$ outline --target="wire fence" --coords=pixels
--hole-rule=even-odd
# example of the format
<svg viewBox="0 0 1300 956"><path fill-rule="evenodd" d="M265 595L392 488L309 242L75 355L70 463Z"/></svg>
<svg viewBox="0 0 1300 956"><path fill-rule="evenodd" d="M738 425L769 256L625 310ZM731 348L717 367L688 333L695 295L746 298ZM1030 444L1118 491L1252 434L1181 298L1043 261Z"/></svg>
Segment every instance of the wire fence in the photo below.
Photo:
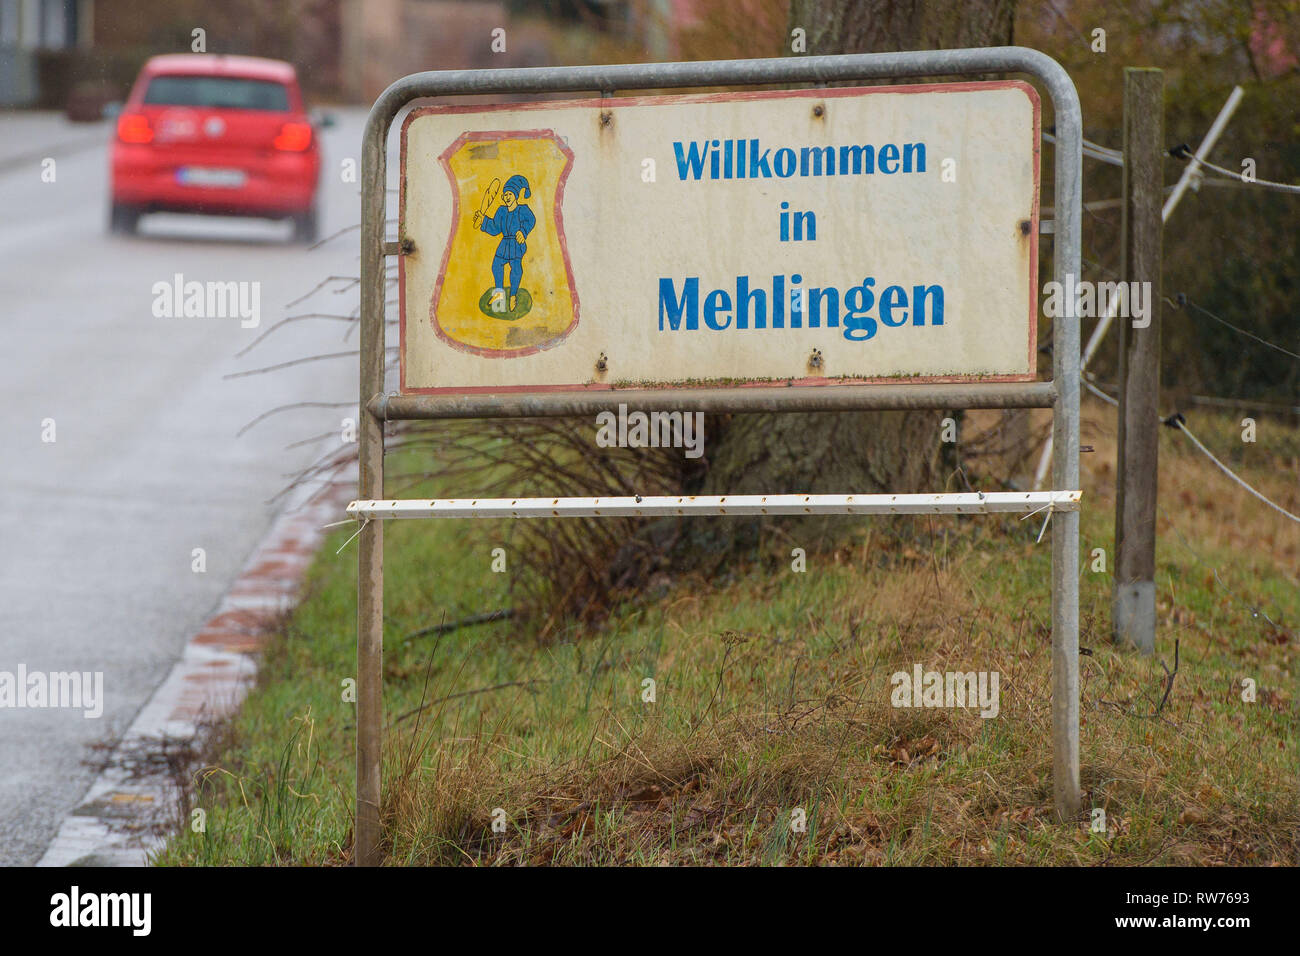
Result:
<svg viewBox="0 0 1300 956"><path fill-rule="evenodd" d="M1300 355L1233 324L1191 300L1183 293L1179 293L1176 301L1163 296L1165 302L1174 308L1181 308L1184 304L1189 305L1198 312L1220 324L1269 348L1296 359L1300 360Z"/></svg>
<svg viewBox="0 0 1300 956"><path fill-rule="evenodd" d="M1199 168L1207 169L1216 174L1219 179L1237 184L1293 194L1300 194L1300 185L1284 183L1260 178L1247 174L1244 169L1235 171L1197 157L1185 143L1167 149L1169 157L1183 160ZM1083 139L1083 156L1122 168L1124 164L1123 152L1113 149ZM1050 133L1045 132L1042 137L1053 145L1057 139Z"/></svg>
<svg viewBox="0 0 1300 956"><path fill-rule="evenodd" d="M1247 174L1245 164L1240 172L1217 165L1198 155L1184 144L1168 149L1168 156L1188 162L1193 176L1190 185L1194 188L1202 184L1258 189L1291 194L1300 193L1300 186L1263 179ZM1247 482L1219 458L1188 428L1185 416L1180 411L1161 421L1184 434L1192 446L1209 460L1229 479L1268 507L1299 524L1300 517L1266 496ZM1278 353L1300 360L1300 352L1294 351L1229 321L1180 292L1173 300L1164 296L1164 302L1177 310L1187 306L1197 313L1236 333ZM1249 610L1254 618L1262 617L1274 628L1283 630L1258 604L1243 600L1222 581L1218 569L1208 564L1188 542L1182 532L1157 505L1158 511L1196 560L1212 571L1215 579L1233 599ZM1082 155L1095 161L1122 168L1124 164L1123 152L1084 139ZM1118 408L1120 403L1116 398L1102 390L1088 370L1085 366L1081 383L1088 392L1110 406ZM1258 403L1240 399L1192 397L1198 403L1221 407L1234 406L1247 407ZM1102 200L1084 204L1087 212L1096 212L1122 206L1120 200ZM1271 411L1300 414L1300 406L1272 406ZM1177 194L1180 187L1167 187L1164 192ZM1055 137L1046 132L1044 138L1055 145Z"/></svg>

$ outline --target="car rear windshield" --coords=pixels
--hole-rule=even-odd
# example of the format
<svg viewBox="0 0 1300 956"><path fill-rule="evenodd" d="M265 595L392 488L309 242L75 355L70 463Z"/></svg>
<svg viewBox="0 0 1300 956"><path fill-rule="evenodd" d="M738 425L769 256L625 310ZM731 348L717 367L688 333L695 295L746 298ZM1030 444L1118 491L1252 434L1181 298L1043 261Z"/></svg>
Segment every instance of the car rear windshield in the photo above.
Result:
<svg viewBox="0 0 1300 956"><path fill-rule="evenodd" d="M287 112L289 108L289 94L286 86L278 82L232 77L166 75L155 77L150 81L143 102L148 105L170 105Z"/></svg>

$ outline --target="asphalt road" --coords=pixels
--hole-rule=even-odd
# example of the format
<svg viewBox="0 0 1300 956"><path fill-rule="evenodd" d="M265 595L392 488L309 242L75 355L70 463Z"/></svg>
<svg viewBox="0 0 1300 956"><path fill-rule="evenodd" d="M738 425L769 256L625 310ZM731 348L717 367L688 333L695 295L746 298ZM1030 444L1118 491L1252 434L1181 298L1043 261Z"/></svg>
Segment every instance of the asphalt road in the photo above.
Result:
<svg viewBox="0 0 1300 956"><path fill-rule="evenodd" d="M94 776L87 745L115 741L174 664L187 640L207 617L277 513L271 500L290 474L322 453L323 445L285 446L329 431L337 436L347 409L311 409L274 416L238 438L240 427L272 406L299 401L347 401L356 397L356 358L312 362L272 374L226 379L227 374L315 354L355 349L356 335L344 343L345 323L328 320L291 322L241 359L235 355L279 318L308 311L349 313L357 304L356 288L337 295L327 290L290 311L285 306L328 275L357 274L355 231L312 252L289 242L287 223L161 215L144 218L138 238L106 235L108 126L71 127L55 116L0 117L0 298L0 495L0 670L104 672L103 716L87 720L79 710L0 708L0 865L34 864ZM260 326L244 329L239 318L156 318L154 283L172 282L178 272L188 281L260 283ZM340 176L342 159L358 156L364 113L343 110L336 128L325 132L323 235L359 221L359 187ZM43 157L54 158L55 182L42 182ZM196 547L206 551L206 572L191 569ZM54 441L49 443L46 419L54 419Z"/></svg>

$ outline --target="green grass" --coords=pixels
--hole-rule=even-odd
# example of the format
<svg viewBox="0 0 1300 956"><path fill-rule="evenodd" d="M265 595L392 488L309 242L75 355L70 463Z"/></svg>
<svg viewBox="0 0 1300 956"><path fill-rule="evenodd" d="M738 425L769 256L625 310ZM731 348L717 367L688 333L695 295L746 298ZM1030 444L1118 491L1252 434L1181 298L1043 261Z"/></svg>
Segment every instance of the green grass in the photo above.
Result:
<svg viewBox="0 0 1300 956"><path fill-rule="evenodd" d="M833 554L809 556L807 574L790 571L790 542L716 580L678 579L662 600L622 606L604 627L539 645L508 620L405 642L410 631L509 605L510 522L393 522L386 529L385 786L383 816L389 862L396 864L1226 864L1300 862L1295 683L1300 537L1296 528L1228 484L1179 434L1163 438L1156 658L1114 649L1108 637L1110 574L1081 572L1081 661L1083 814L1063 825L1051 818L1049 538L1037 545L1038 518L901 518L910 534L885 536L884 521L859 520L850 543ZM309 572L306 596L261 660L258 684L238 716L218 731L192 797L206 812L206 831L178 833L158 858L166 865L343 863L350 853L355 713L342 688L355 671L355 544L336 554L351 528L332 535ZM1198 415L1197 435L1275 499L1295 505L1300 433L1269 423L1267 440L1243 449L1230 420ZM890 707L890 676L919 662L928 670L999 671L1001 713ZM1112 545L1113 420L1093 408L1085 436L1099 451L1086 459L1082 554ZM1172 659L1177 637L1180 668L1165 709L1155 715ZM490 572L494 547L507 548L508 573ZM1093 808L1106 809L1107 833L1089 827ZM1243 678L1257 683L1256 702L1241 701ZM656 702L642 701L644 680L655 680ZM797 810L807 823L801 833L790 826Z"/></svg>

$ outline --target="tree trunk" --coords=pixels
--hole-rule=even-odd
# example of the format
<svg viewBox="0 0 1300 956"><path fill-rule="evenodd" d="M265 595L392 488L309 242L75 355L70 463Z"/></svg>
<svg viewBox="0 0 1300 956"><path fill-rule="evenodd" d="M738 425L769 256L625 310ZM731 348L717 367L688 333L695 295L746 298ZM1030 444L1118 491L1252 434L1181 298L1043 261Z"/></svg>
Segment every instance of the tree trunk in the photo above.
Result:
<svg viewBox="0 0 1300 956"><path fill-rule="evenodd" d="M951 412L917 412L768 414L712 417L706 427L707 468L690 483L692 491L709 494L780 492L858 493L941 490L956 465L956 447L941 441L942 419ZM926 2L922 0L793 0L789 29L802 28L806 32L808 54L877 52L1001 45L1011 43L1015 0L966 0L962 2ZM692 528L691 545L708 549L756 543L759 523L730 519L712 524L711 531ZM810 549L828 545L834 529L846 527L842 519L787 519L780 524L801 546Z"/></svg>
<svg viewBox="0 0 1300 956"><path fill-rule="evenodd" d="M790 28L802 27L806 32L809 54L865 53L1007 45L1011 44L1016 0L792 0Z"/></svg>

